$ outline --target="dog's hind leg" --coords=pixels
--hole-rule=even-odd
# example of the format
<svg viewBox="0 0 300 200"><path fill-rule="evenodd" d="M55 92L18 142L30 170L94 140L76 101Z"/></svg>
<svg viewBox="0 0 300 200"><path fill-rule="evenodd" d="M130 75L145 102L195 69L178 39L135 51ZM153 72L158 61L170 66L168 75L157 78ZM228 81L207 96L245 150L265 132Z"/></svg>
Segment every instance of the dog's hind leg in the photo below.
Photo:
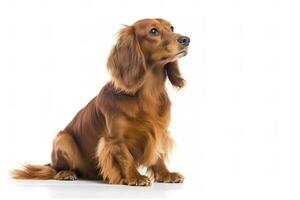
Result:
<svg viewBox="0 0 300 200"><path fill-rule="evenodd" d="M82 156L80 151L75 141L70 133L64 131L60 131L54 140L53 145L52 156L52 160L51 167L55 169L57 173L54 177L54 179L59 180L76 180L77 178L76 171L81 171L85 170L86 166L86 164L85 160Z"/></svg>

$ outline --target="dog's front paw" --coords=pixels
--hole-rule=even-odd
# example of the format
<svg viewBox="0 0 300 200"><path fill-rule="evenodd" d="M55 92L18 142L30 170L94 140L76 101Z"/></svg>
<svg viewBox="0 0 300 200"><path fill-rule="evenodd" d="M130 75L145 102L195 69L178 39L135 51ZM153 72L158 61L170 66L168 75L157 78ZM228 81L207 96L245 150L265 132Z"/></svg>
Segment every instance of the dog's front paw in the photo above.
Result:
<svg viewBox="0 0 300 200"><path fill-rule="evenodd" d="M150 186L151 184L151 180L146 176L140 175L135 177L129 178L123 182L126 184L132 186Z"/></svg>
<svg viewBox="0 0 300 200"><path fill-rule="evenodd" d="M173 183L182 183L184 180L184 176L179 173L175 172L165 172L161 173L157 173L154 178L156 182Z"/></svg>

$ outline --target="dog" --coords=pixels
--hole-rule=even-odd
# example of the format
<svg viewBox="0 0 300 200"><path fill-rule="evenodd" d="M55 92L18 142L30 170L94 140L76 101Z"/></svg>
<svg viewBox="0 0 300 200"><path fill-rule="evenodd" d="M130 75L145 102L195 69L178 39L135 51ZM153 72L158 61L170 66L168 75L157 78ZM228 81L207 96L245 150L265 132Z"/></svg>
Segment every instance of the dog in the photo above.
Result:
<svg viewBox="0 0 300 200"><path fill-rule="evenodd" d="M53 147L51 157L51 163L46 165L25 165L23 169L12 170L12 177L16 179L39 179L74 180L78 178L93 180L103 180L111 184L120 184L140 186L150 186L152 179L156 182L179 183L183 182L184 178L180 173L169 171L165 163L173 143L168 131L168 127L170 119L170 108L171 104L165 86L167 78L173 86L179 89L186 84L180 72L177 60L187 54L190 40L187 36L183 36L174 32L174 27L167 21L163 19L142 19L129 26L125 26L119 33L117 41L111 51L107 62L107 66L112 78L102 89L99 94L90 101L85 107L80 110L69 124L61 131L57 135L53 142ZM139 165L147 168L147 176L141 175L138 170Z"/></svg>

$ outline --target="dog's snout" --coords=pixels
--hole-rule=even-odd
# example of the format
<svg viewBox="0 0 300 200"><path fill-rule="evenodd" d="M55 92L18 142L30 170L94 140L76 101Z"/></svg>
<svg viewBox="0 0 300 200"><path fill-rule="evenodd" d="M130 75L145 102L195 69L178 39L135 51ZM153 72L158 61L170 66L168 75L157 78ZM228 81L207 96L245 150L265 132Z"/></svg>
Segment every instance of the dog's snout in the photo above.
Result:
<svg viewBox="0 0 300 200"><path fill-rule="evenodd" d="M182 45L184 46L188 46L190 42L190 38L186 36L180 36L177 41Z"/></svg>

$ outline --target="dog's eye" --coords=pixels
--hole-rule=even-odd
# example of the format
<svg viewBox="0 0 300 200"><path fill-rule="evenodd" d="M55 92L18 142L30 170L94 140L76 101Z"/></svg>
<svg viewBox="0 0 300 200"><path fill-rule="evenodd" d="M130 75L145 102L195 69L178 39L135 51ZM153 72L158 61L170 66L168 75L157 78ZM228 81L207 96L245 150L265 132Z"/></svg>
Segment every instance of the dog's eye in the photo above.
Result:
<svg viewBox="0 0 300 200"><path fill-rule="evenodd" d="M157 28L153 28L150 30L150 34L155 36L159 35L159 30L158 32Z"/></svg>
<svg viewBox="0 0 300 200"><path fill-rule="evenodd" d="M173 33L174 31L174 27L172 25L170 28Z"/></svg>

